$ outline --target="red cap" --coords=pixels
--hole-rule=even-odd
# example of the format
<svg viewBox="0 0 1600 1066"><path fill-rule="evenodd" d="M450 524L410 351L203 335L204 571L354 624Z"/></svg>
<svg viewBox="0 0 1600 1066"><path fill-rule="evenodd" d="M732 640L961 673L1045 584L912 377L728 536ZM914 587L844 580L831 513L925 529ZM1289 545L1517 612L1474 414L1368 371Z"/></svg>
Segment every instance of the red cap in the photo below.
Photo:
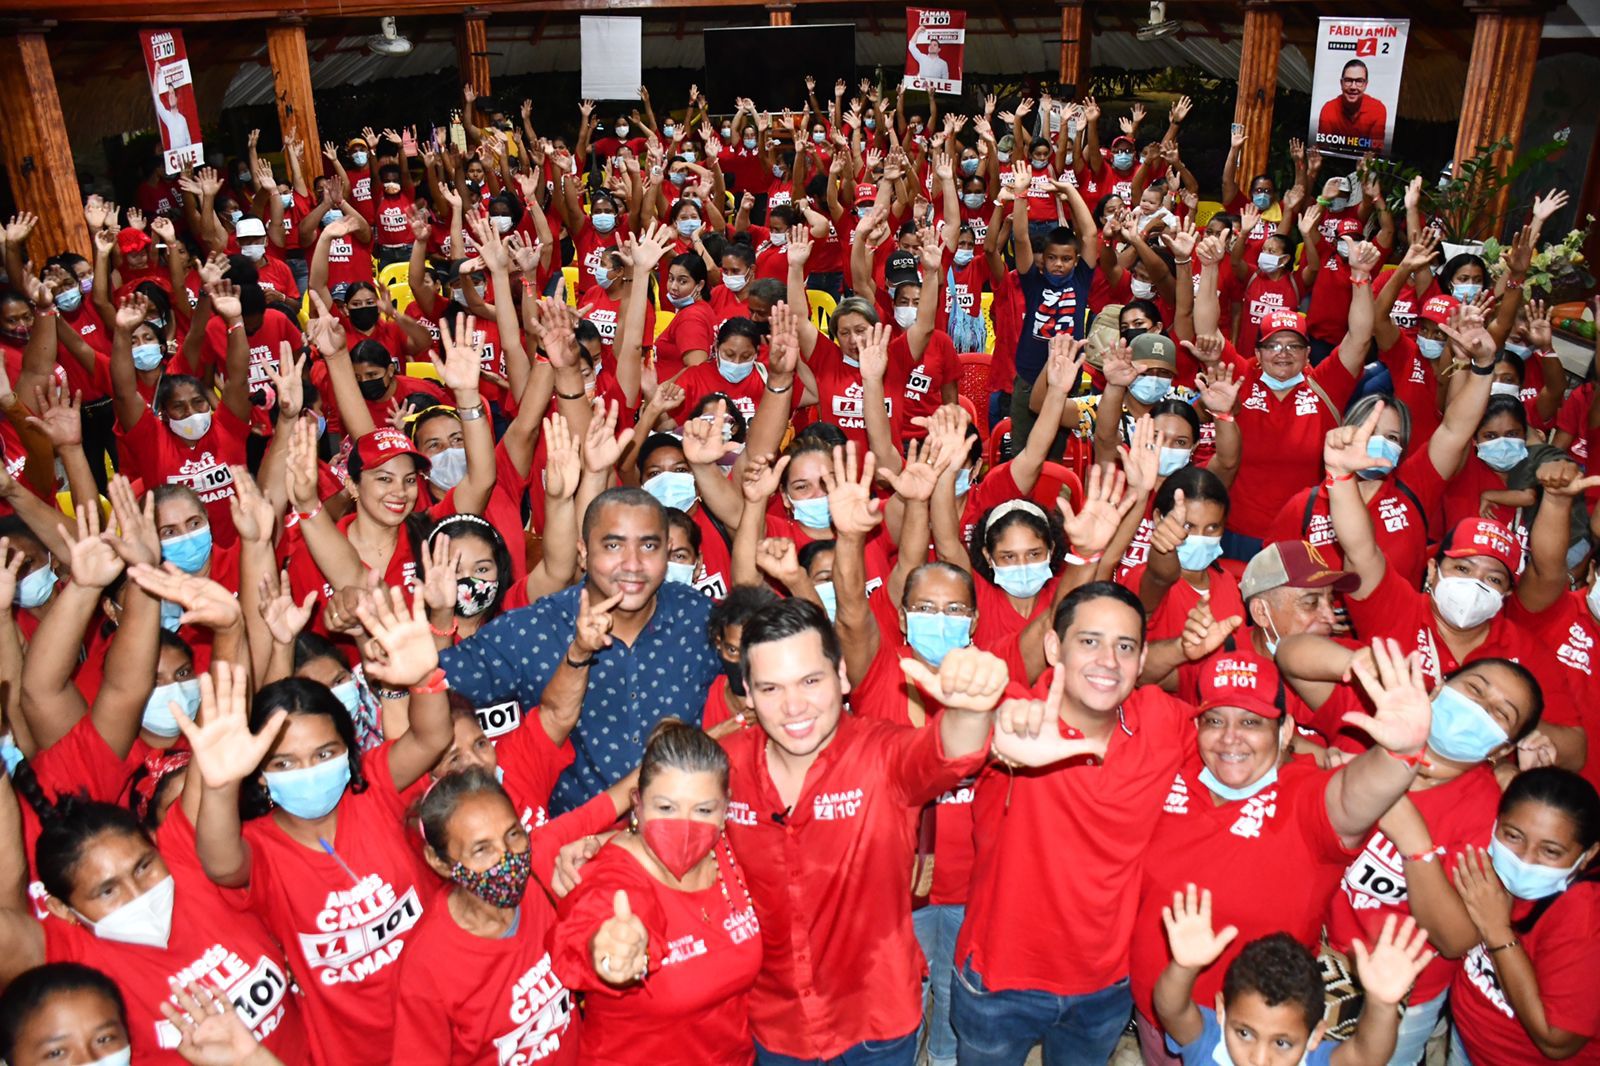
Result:
<svg viewBox="0 0 1600 1066"><path fill-rule="evenodd" d="M1506 566L1510 575L1516 576L1521 560L1521 547L1514 533L1501 523L1481 518L1464 518L1455 525L1446 539L1443 554L1451 558L1465 558L1483 556L1499 560Z"/></svg>
<svg viewBox="0 0 1600 1066"><path fill-rule="evenodd" d="M1458 303L1453 296L1440 293L1428 297L1421 308L1420 317L1441 325L1447 324L1451 313Z"/></svg>
<svg viewBox="0 0 1600 1066"><path fill-rule="evenodd" d="M130 227L123 227L118 234L118 244L120 252L125 255L139 252L147 249L152 245L152 240L148 234L143 231Z"/></svg>
<svg viewBox="0 0 1600 1066"><path fill-rule="evenodd" d="M1253 656L1217 655L1205 661L1199 681L1200 712L1220 707L1236 707L1276 719L1282 716L1283 710L1274 703L1281 684L1275 665L1269 660Z"/></svg>
<svg viewBox="0 0 1600 1066"><path fill-rule="evenodd" d="M420 452L406 433L392 427L382 427L362 436L355 446L363 470L374 469L401 455L411 455L417 460L419 470L426 470L431 464L428 458Z"/></svg>
<svg viewBox="0 0 1600 1066"><path fill-rule="evenodd" d="M1277 331L1287 330L1299 333L1303 339L1308 337L1305 317L1297 311L1286 309L1280 309L1271 312L1262 318L1257 334L1259 340L1264 340Z"/></svg>
<svg viewBox="0 0 1600 1066"><path fill-rule="evenodd" d="M1342 236L1350 234L1359 234L1363 229L1363 223L1357 218L1345 218L1337 221L1335 231L1335 236Z"/></svg>
<svg viewBox="0 0 1600 1066"><path fill-rule="evenodd" d="M855 199L858 204L864 203L869 205L875 201L877 196L877 185L867 182L861 182L855 186Z"/></svg>
<svg viewBox="0 0 1600 1066"><path fill-rule="evenodd" d="M1120 143L1124 143L1131 147L1136 147L1136 142L1130 137L1126 135L1119 135L1111 141L1111 146L1115 147Z"/></svg>

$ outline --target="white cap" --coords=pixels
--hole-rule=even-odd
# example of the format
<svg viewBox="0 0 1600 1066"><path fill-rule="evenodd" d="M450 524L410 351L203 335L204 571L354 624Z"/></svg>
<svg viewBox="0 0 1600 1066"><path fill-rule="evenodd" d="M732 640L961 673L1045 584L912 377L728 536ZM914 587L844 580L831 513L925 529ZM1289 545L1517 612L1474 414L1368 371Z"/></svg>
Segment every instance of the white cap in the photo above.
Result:
<svg viewBox="0 0 1600 1066"><path fill-rule="evenodd" d="M264 222L260 218L247 216L237 221L235 229L235 237L239 239L254 238L263 238L267 236Z"/></svg>

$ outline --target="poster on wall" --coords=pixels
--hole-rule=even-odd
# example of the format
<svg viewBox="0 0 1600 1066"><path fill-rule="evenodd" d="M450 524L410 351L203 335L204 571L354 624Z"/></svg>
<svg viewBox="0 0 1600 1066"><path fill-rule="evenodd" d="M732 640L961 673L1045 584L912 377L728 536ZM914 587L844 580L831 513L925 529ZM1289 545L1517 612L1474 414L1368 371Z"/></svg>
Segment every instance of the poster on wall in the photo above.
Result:
<svg viewBox="0 0 1600 1066"><path fill-rule="evenodd" d="M1409 19L1347 18L1320 18L1313 75L1310 141L1325 154L1359 157L1367 153L1386 154L1392 141L1409 26Z"/></svg>
<svg viewBox="0 0 1600 1066"><path fill-rule="evenodd" d="M966 12L957 10L907 8L907 56L902 84L905 89L923 90L946 94L959 94L962 90L962 72Z"/></svg>
<svg viewBox="0 0 1600 1066"><path fill-rule="evenodd" d="M143 30L139 34L153 101L162 139L165 174L176 175L186 166L201 166L204 160L200 126L191 73L182 30Z"/></svg>
<svg viewBox="0 0 1600 1066"><path fill-rule="evenodd" d="M580 20L581 88L582 97L598 100L640 100L639 88L642 83L642 19L635 17L582 16Z"/></svg>

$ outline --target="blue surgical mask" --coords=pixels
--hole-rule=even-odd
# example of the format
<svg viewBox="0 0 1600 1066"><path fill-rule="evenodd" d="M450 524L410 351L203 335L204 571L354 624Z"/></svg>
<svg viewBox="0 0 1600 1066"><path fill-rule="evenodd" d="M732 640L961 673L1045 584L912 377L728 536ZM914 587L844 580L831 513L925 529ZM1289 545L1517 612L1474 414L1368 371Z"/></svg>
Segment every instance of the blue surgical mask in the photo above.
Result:
<svg viewBox="0 0 1600 1066"><path fill-rule="evenodd" d="M876 121L875 123L875 118L868 117L863 119L863 127L869 130L875 129Z"/></svg>
<svg viewBox="0 0 1600 1066"><path fill-rule="evenodd" d="M1252 195L1252 202L1257 209L1263 211L1269 208L1272 202L1271 194L1267 192L1257 192Z"/></svg>
<svg viewBox="0 0 1600 1066"><path fill-rule="evenodd" d="M694 505L697 497L694 474L686 472L669 472L657 473L640 486L658 500L664 507L687 511Z"/></svg>
<svg viewBox="0 0 1600 1066"><path fill-rule="evenodd" d="M993 568L994 584L1010 595L1019 598L1029 598L1037 594L1051 578L1052 574L1050 564L1044 561L1008 566L997 566Z"/></svg>
<svg viewBox="0 0 1600 1066"><path fill-rule="evenodd" d="M968 158L962 160L960 164L961 173L966 176L972 176L977 173L979 162L976 158Z"/></svg>
<svg viewBox="0 0 1600 1066"><path fill-rule="evenodd" d="M54 297L54 302L59 311L69 313L76 311L82 304L83 294L82 290L75 286Z"/></svg>
<svg viewBox="0 0 1600 1066"><path fill-rule="evenodd" d="M1182 568L1189 571L1201 571L1212 565L1222 555L1221 537L1190 534L1177 548L1175 553Z"/></svg>
<svg viewBox="0 0 1600 1066"><path fill-rule="evenodd" d="M1146 405L1153 405L1167 396L1172 388L1172 379L1151 374L1139 374L1129 387L1129 391L1135 400Z"/></svg>
<svg viewBox="0 0 1600 1066"><path fill-rule="evenodd" d="M1278 777L1278 767L1274 765L1256 781L1238 788L1228 786L1222 782L1207 768L1203 768L1197 776L1201 784L1214 794L1227 801L1241 801L1249 798L1276 782Z"/></svg>
<svg viewBox="0 0 1600 1066"><path fill-rule="evenodd" d="M361 698L360 683L354 676L339 685L333 686L330 690L351 715L355 716L361 705Z"/></svg>
<svg viewBox="0 0 1600 1066"><path fill-rule="evenodd" d="M608 286L611 281L611 272L608 267L600 266L596 266L592 272L596 285L603 288Z"/></svg>
<svg viewBox="0 0 1600 1066"><path fill-rule="evenodd" d="M1113 166L1119 170L1126 170L1133 164L1133 153L1125 151L1119 151L1112 154L1112 158Z"/></svg>
<svg viewBox="0 0 1600 1066"><path fill-rule="evenodd" d="M752 135L746 135L743 139L743 144L746 149L754 149L757 144L757 138Z"/></svg>
<svg viewBox="0 0 1600 1066"><path fill-rule="evenodd" d="M959 248L953 253L953 263L958 267L964 267L970 264L975 258L975 253L973 249Z"/></svg>
<svg viewBox="0 0 1600 1066"><path fill-rule="evenodd" d="M663 124L660 131L663 138L671 139L675 132L675 127L669 123L667 124Z"/></svg>
<svg viewBox="0 0 1600 1066"><path fill-rule="evenodd" d="M794 520L802 526L814 529L831 529L831 512L827 495L803 499L788 498L793 511Z"/></svg>
<svg viewBox="0 0 1600 1066"><path fill-rule="evenodd" d="M961 496L965 494L970 490L971 484L971 473L970 469L962 467L957 473L954 485L954 491L957 496ZM1596 615L1600 615L1599 611Z"/></svg>
<svg viewBox="0 0 1600 1066"><path fill-rule="evenodd" d="M692 163L697 162L698 156L696 151L686 149L680 153L682 158L687 162Z"/></svg>
<svg viewBox="0 0 1600 1066"><path fill-rule="evenodd" d="M1288 379L1279 379L1263 371L1261 381L1276 392L1293 388L1304 382L1305 378L1303 372L1297 373Z"/></svg>
<svg viewBox="0 0 1600 1066"><path fill-rule="evenodd" d="M228 211L228 221L232 224L237 224L243 217L243 211L236 209Z"/></svg>
<svg viewBox="0 0 1600 1066"><path fill-rule="evenodd" d="M285 193L280 195L280 204L286 209L291 209L294 205L294 193Z"/></svg>
<svg viewBox="0 0 1600 1066"><path fill-rule="evenodd" d="M1192 455L1192 449L1161 447L1158 462L1158 475L1164 477L1169 476L1190 463Z"/></svg>
<svg viewBox="0 0 1600 1066"><path fill-rule="evenodd" d="M1443 339L1430 338L1418 334L1416 341L1419 352L1426 358L1430 360L1437 360L1444 354L1447 342Z"/></svg>
<svg viewBox="0 0 1600 1066"><path fill-rule="evenodd" d="M364 151L356 151L351 153L351 162L357 167L364 167L368 161L368 153Z"/></svg>
<svg viewBox="0 0 1600 1066"><path fill-rule="evenodd" d="M1526 358L1531 352L1531 346L1524 344L1520 344L1507 341L1504 346L1505 350L1524 358Z"/></svg>
<svg viewBox="0 0 1600 1066"><path fill-rule="evenodd" d="M320 819L334 810L349 784L351 773L349 756L342 754L310 767L288 771L268 772L264 775L271 800L291 815L308 820Z"/></svg>
<svg viewBox="0 0 1600 1066"><path fill-rule="evenodd" d="M719 374L730 384L737 384L746 380L755 369L755 361L745 362L733 362L719 356L718 361Z"/></svg>
<svg viewBox="0 0 1600 1066"><path fill-rule="evenodd" d="M685 185L689 176L687 171L675 171L668 175L669 181L676 186L681 187Z"/></svg>
<svg viewBox="0 0 1600 1066"><path fill-rule="evenodd" d="M1528 456L1528 448L1524 439L1513 437L1501 437L1479 443L1476 447L1479 458L1493 469L1502 472L1510 471Z"/></svg>
<svg viewBox="0 0 1600 1066"><path fill-rule="evenodd" d="M701 228L702 224L701 218L693 217L685 217L677 220L676 227L679 233L686 238L691 237Z"/></svg>
<svg viewBox="0 0 1600 1066"><path fill-rule="evenodd" d="M181 731L170 705L175 703L186 717L193 721L200 705L200 688L198 679L192 678L159 686L153 689L145 705L141 725L146 730L160 737L177 737Z"/></svg>
<svg viewBox="0 0 1600 1066"><path fill-rule="evenodd" d="M950 651L969 646L971 641L972 619L947 615L907 612L906 617L906 629L907 641L916 653L934 667L938 667Z"/></svg>
<svg viewBox="0 0 1600 1066"><path fill-rule="evenodd" d="M1432 700L1432 717L1427 746L1440 756L1459 763L1474 764L1482 762L1495 750L1508 742L1508 734L1480 704L1449 684L1444 684Z"/></svg>
<svg viewBox="0 0 1600 1066"><path fill-rule="evenodd" d="M614 229L616 222L616 214L602 212L591 214L590 221L596 231L603 234L609 233Z"/></svg>
<svg viewBox="0 0 1600 1066"><path fill-rule="evenodd" d="M1495 872L1508 892L1519 899L1540 900L1564 891L1577 871L1582 856L1571 866L1564 868L1526 862L1510 850L1499 838L1496 831L1490 842L1488 850Z"/></svg>
<svg viewBox="0 0 1600 1066"><path fill-rule="evenodd" d="M834 584L830 581L816 584L814 588L830 621L836 620L837 606Z"/></svg>
<svg viewBox="0 0 1600 1066"><path fill-rule="evenodd" d="M1400 461L1403 451L1399 444L1385 437L1369 437L1366 449L1368 455L1374 459L1387 460L1389 466L1377 466L1365 468L1357 472L1360 478L1370 480L1381 479L1393 471Z"/></svg>
<svg viewBox="0 0 1600 1066"><path fill-rule="evenodd" d="M692 292L681 297L670 293L667 294L668 301L675 309L680 310L689 306L695 302L696 298L696 294Z"/></svg>
<svg viewBox="0 0 1600 1066"><path fill-rule="evenodd" d="M1464 282L1452 284L1451 289L1452 296L1461 303L1471 303L1481 293L1483 286L1479 283Z"/></svg>
<svg viewBox="0 0 1600 1066"><path fill-rule="evenodd" d="M689 586L693 585L695 573L695 564L688 563L668 562L665 581Z"/></svg>
<svg viewBox="0 0 1600 1066"><path fill-rule="evenodd" d="M163 347L159 343L151 342L132 346L131 352L132 360L137 370L144 371L151 371L160 366L164 360Z"/></svg>
<svg viewBox="0 0 1600 1066"><path fill-rule="evenodd" d="M814 131L812 134L813 143L820 144L826 143L826 133L823 131Z"/></svg>
<svg viewBox="0 0 1600 1066"><path fill-rule="evenodd" d="M47 560L46 564L37 568L20 579L17 583L14 599L17 605L24 608L38 608L48 601L57 583L57 576Z"/></svg>
<svg viewBox="0 0 1600 1066"><path fill-rule="evenodd" d="M189 574L198 574L205 566L211 555L213 541L210 527L206 526L185 534L162 540L161 545L162 558Z"/></svg>
<svg viewBox="0 0 1600 1066"><path fill-rule="evenodd" d="M328 225L340 220L344 217L343 210L336 208L330 208L324 213L322 221L324 225Z"/></svg>
<svg viewBox="0 0 1600 1066"><path fill-rule="evenodd" d="M965 206L970 209L975 210L982 208L985 202L985 195L981 192L975 193L966 193L962 194L962 201Z"/></svg>
<svg viewBox="0 0 1600 1066"><path fill-rule="evenodd" d="M176 633L181 627L181 619L184 609L182 605L175 602L162 600L160 604L160 627L168 632Z"/></svg>
<svg viewBox="0 0 1600 1066"><path fill-rule="evenodd" d="M780 164L774 164L771 169L775 179L782 179L784 176L784 167Z"/></svg>

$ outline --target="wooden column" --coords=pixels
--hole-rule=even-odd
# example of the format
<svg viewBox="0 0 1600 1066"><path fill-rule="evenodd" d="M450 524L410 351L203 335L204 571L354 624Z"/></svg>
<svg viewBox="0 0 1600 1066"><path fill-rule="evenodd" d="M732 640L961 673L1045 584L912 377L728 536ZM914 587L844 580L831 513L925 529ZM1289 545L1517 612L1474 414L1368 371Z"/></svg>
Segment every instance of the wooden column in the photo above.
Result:
<svg viewBox="0 0 1600 1066"><path fill-rule="evenodd" d="M769 14L769 25L775 27L793 25L793 19L794 3L770 3L765 6Z"/></svg>
<svg viewBox="0 0 1600 1066"><path fill-rule="evenodd" d="M0 146L17 208L35 213L40 218L30 243L30 257L37 268L47 256L70 250L93 259L93 251L83 215L82 200L44 34L40 31L27 31L0 39Z"/></svg>
<svg viewBox="0 0 1600 1066"><path fill-rule="evenodd" d="M1239 167L1241 188L1257 174L1265 172L1271 143L1271 132L1283 31L1282 14L1269 3L1262 0L1247 0L1244 12L1243 36L1234 121L1244 126L1247 137L1243 147Z"/></svg>
<svg viewBox="0 0 1600 1066"><path fill-rule="evenodd" d="M1093 21L1081 0L1071 0L1061 5L1060 81L1064 92L1074 99L1084 97L1088 87L1090 67L1090 52Z"/></svg>
<svg viewBox="0 0 1600 1066"><path fill-rule="evenodd" d="M1507 166L1521 138L1542 29L1543 10L1524 6L1512 7L1467 4L1478 9L1454 153L1456 163L1474 156L1484 147L1505 136L1511 139L1511 149L1497 155L1497 169ZM1502 189L1488 217L1496 221L1504 216L1509 190ZM1498 227L1497 221L1482 236L1487 236Z"/></svg>
<svg viewBox="0 0 1600 1066"><path fill-rule="evenodd" d="M280 128L285 137L298 136L304 148L302 163L308 184L323 171L322 146L315 111L304 24L297 20L287 20L267 27L268 56L274 79L274 88Z"/></svg>
<svg viewBox="0 0 1600 1066"><path fill-rule="evenodd" d="M474 12L465 14L457 34L458 67L463 84L470 84L479 96L488 96L492 91L491 86L487 39L486 15Z"/></svg>

